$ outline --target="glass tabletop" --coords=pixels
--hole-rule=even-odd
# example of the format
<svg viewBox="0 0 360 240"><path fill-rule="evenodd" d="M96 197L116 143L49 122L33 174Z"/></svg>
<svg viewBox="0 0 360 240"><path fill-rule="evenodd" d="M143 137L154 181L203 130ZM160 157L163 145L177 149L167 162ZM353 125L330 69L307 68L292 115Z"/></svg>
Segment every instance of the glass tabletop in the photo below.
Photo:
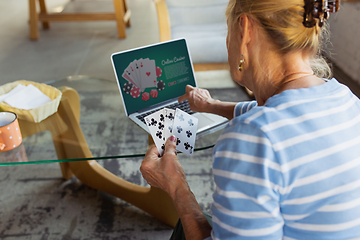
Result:
<svg viewBox="0 0 360 240"><path fill-rule="evenodd" d="M80 102L80 119L79 123L81 131L92 156L90 157L69 157L60 156L57 152L57 147L58 141L70 141L57 138L58 135L66 135L70 128L62 115L57 112L39 123L32 123L21 120L19 120L20 129L23 136L23 140L20 146L10 151L0 153L0 165L9 165L39 163L77 161L137 157L143 157L148 149L149 143L147 132L142 129L129 119L125 114L121 98L116 81L93 78L85 76L75 76L59 80L48 82L47 84L59 88L66 86L76 90L79 96ZM195 151L201 151L212 147L222 132L223 126L207 132L197 138L195 145ZM71 141L71 145L80 145L85 144L80 142ZM70 105L75 103L69 101Z"/></svg>

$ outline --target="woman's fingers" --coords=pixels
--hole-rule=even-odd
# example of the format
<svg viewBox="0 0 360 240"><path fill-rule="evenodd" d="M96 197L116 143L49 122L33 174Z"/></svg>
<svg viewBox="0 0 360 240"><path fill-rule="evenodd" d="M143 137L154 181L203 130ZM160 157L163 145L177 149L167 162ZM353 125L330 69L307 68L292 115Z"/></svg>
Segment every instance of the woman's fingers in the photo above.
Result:
<svg viewBox="0 0 360 240"><path fill-rule="evenodd" d="M165 144L165 148L163 157L164 156L166 155L164 154L171 154L176 155L176 140L177 140L175 136L173 135L170 137L169 137Z"/></svg>
<svg viewBox="0 0 360 240"><path fill-rule="evenodd" d="M187 85L185 90L187 91L185 92L190 92L192 90L196 88L190 85Z"/></svg>
<svg viewBox="0 0 360 240"><path fill-rule="evenodd" d="M169 193L174 191L177 187L178 184L182 184L185 178L185 174L177 158L176 153L176 136L171 136L165 144L164 156L158 158L158 152L155 146L149 148L141 165L140 170L145 180L152 186L160 188Z"/></svg>
<svg viewBox="0 0 360 240"><path fill-rule="evenodd" d="M150 147L149 148L146 153L145 156L144 160L157 159L159 155L159 153L157 147L154 145L153 145Z"/></svg>
<svg viewBox="0 0 360 240"><path fill-rule="evenodd" d="M179 97L178 101L181 102L185 100L189 100L190 96L190 94L189 93L196 88L191 86L192 85L187 85L185 91L186 93L183 95Z"/></svg>

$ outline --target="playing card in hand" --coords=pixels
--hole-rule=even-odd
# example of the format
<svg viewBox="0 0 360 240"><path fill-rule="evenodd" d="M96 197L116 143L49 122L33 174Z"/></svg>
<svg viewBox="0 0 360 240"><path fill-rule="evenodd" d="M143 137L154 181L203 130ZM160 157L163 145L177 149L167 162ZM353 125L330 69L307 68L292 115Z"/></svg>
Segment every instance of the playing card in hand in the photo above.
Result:
<svg viewBox="0 0 360 240"><path fill-rule="evenodd" d="M194 117L179 109L176 109L174 122L173 124L172 133L177 139L177 143L176 149L191 156L192 156L194 149L196 134L197 130L198 120L196 117Z"/></svg>
<svg viewBox="0 0 360 240"><path fill-rule="evenodd" d="M163 131L164 133L164 124L165 118L163 109L160 110L146 117L145 118L146 125L148 126L150 133L159 152L159 155L162 156L163 154L164 149L165 145L165 139L166 141Z"/></svg>
<svg viewBox="0 0 360 240"><path fill-rule="evenodd" d="M165 127L164 130L165 142L172 134L172 130L175 114L175 110L166 108L164 108L165 124L164 122Z"/></svg>

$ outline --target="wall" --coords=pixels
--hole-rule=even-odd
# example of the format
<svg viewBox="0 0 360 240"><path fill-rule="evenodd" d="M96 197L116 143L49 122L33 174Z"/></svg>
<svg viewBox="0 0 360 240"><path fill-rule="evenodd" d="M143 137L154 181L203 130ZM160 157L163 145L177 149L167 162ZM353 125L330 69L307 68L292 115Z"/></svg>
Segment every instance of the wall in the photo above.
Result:
<svg viewBox="0 0 360 240"><path fill-rule="evenodd" d="M331 54L330 59L343 70L346 74L359 83L360 83L360 2L341 2L340 11L334 14L330 14L330 20L329 18L331 34L331 39L332 46L330 46L330 50Z"/></svg>

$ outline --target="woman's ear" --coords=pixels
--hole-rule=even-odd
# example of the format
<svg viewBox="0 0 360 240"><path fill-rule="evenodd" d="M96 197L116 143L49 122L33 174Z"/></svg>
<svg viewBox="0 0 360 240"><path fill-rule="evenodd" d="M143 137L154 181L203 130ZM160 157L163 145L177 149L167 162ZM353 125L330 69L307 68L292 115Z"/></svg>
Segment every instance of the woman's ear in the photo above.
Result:
<svg viewBox="0 0 360 240"><path fill-rule="evenodd" d="M242 14L239 18L238 25L239 23L239 28L241 36L241 38L245 40L247 44L250 40L250 33L252 29L253 25L250 18L245 14Z"/></svg>
<svg viewBox="0 0 360 240"><path fill-rule="evenodd" d="M240 44L240 50L243 55L247 54L249 50L248 49L249 46L248 46L251 40L251 30L252 24L249 18L246 14L242 14L239 18L238 23L239 30Z"/></svg>

